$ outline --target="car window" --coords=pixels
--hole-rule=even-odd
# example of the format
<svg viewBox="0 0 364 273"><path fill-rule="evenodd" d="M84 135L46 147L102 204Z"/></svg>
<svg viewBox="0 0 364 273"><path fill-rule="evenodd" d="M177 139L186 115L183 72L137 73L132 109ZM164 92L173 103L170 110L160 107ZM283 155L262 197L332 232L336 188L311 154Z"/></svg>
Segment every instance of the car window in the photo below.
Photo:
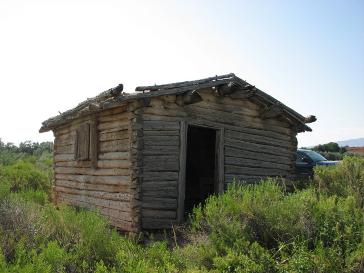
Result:
<svg viewBox="0 0 364 273"><path fill-rule="evenodd" d="M306 155L310 158L315 162L323 161L327 161L327 159L318 153L317 152L308 150L309 151L305 151Z"/></svg>
<svg viewBox="0 0 364 273"><path fill-rule="evenodd" d="M303 160L306 156L302 153L301 152L297 152L296 162L301 163L305 161Z"/></svg>

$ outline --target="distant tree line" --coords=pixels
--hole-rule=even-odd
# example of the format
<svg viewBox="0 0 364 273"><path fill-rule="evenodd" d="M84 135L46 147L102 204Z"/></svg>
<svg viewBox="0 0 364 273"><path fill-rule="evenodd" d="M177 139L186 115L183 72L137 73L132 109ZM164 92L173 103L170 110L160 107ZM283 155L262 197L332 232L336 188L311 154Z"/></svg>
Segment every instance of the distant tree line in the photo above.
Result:
<svg viewBox="0 0 364 273"><path fill-rule="evenodd" d="M321 152L327 152L340 153L342 154L346 152L346 148L345 147L341 147L338 145L339 144L334 142L330 142L326 144L321 144L314 147L313 148L314 151Z"/></svg>
<svg viewBox="0 0 364 273"><path fill-rule="evenodd" d="M53 150L53 143L51 142L45 142L37 143L39 142L26 141L22 142L17 146L10 142L4 143L0 137L0 152L13 153L19 153L31 155L40 155L44 152L49 152L50 154Z"/></svg>
<svg viewBox="0 0 364 273"><path fill-rule="evenodd" d="M344 156L344 155L347 151L346 147L341 147L337 144L339 143L332 142L328 142L330 143L322 144L318 145L312 148L311 149L321 154L326 158L329 160L342 160Z"/></svg>

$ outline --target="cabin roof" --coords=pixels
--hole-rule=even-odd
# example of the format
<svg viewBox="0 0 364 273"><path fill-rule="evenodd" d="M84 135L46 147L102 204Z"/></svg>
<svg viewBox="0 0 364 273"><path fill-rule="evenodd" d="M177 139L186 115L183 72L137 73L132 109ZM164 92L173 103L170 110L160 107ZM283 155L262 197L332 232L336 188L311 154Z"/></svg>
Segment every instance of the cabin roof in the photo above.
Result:
<svg viewBox="0 0 364 273"><path fill-rule="evenodd" d="M39 132L45 132L65 124L77 118L81 117L107 109L116 107L128 101L136 100L155 97L166 95L179 95L190 91L208 88L218 88L227 84L232 84L236 88L241 91L248 97L253 97L264 102L267 105L274 107L279 107L283 113L298 123L299 127L299 131L313 131L305 123L313 122L317 119L313 116L305 117L295 111L261 90L236 76L232 73L229 74L211 77L193 81L186 81L160 85L144 86L137 86L134 93L127 93L123 92L123 85L121 84L116 87L103 92L94 98L90 98L82 102L75 107L43 122Z"/></svg>

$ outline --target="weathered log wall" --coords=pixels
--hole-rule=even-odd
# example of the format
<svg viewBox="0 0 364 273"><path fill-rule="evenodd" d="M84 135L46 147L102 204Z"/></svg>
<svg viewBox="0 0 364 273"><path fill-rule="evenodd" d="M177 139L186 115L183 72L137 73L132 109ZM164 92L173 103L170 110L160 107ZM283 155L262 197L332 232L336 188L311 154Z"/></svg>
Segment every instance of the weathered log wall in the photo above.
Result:
<svg viewBox="0 0 364 273"><path fill-rule="evenodd" d="M297 130L283 118L276 118L262 119L261 114L263 108L258 104L247 99L233 99L212 94L211 89L199 92L203 100L197 103L179 106L177 97L173 95L153 98L148 106L144 107L142 115L143 119L143 180L141 190L142 228L156 228L171 227L172 223L176 222L178 197L178 189L180 142L180 125L183 120L191 124L207 126L214 128L223 129L223 157L225 187L235 179L247 181L255 181L268 176L286 176L294 172L294 157L297 145L296 138Z"/></svg>
<svg viewBox="0 0 364 273"><path fill-rule="evenodd" d="M103 215L107 217L113 225L124 230L133 231L138 230L138 223L136 215L135 192L135 188L132 184L132 167L136 161L132 161L135 155L131 155L131 140L133 140L131 126L134 116L133 111L128 111L127 106L120 106L120 107L102 112L97 115L81 118L54 130L55 137L54 154L54 171L55 175L54 190L54 201L83 207L94 210L98 210ZM96 121L97 125L98 153L97 161L93 164L92 160L82 161L75 160L75 136L77 127L81 124L91 120Z"/></svg>
<svg viewBox="0 0 364 273"><path fill-rule="evenodd" d="M160 96L145 100L130 102L122 106L101 112L93 116L83 117L55 129L54 167L55 175L54 197L56 201L98 210L110 220L111 224L124 230L137 231L141 229L168 228L177 221L179 180L181 168L180 161L181 133L181 124L192 124L221 129L219 136L221 143L223 174L224 188L235 179L247 181L255 181L268 176L286 176L294 172L294 157L297 144L296 139L297 130L288 120L279 117L262 118L263 107L251 98L235 99L215 94L210 90L198 91L203 101L183 106L179 97L175 95ZM93 119L97 123L98 156L96 162L75 160L75 133L78 126Z"/></svg>

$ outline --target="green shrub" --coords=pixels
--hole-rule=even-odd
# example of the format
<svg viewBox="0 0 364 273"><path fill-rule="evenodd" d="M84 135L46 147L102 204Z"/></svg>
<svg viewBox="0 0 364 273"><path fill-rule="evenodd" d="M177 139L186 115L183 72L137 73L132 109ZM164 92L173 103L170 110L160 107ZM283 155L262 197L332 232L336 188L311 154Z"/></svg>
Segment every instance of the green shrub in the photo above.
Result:
<svg viewBox="0 0 364 273"><path fill-rule="evenodd" d="M15 250L17 243L23 239L25 239L29 248L35 247L37 239L42 227L40 220L41 216L40 212L41 210L39 206L33 203L26 202L18 197L14 196L12 197L8 197L0 200L0 233L2 234L0 243L4 254L8 260L14 259Z"/></svg>
<svg viewBox="0 0 364 273"><path fill-rule="evenodd" d="M10 194L11 190L11 184L8 180L4 179L1 179L0 177L0 200L6 197Z"/></svg>
<svg viewBox="0 0 364 273"><path fill-rule="evenodd" d="M360 205L364 208L364 158L356 157L345 157L341 164L334 166L329 167L325 166L317 167L315 169L315 175L314 180L315 186L319 193L323 193L331 195L335 195L344 197L349 196L353 196Z"/></svg>
<svg viewBox="0 0 364 273"><path fill-rule="evenodd" d="M300 243L298 244L294 244L291 249L287 252L283 251L281 253L280 261L277 266L278 272L282 273L295 272L299 273L314 272L323 272L337 273L344 272L340 264L337 263L338 253L334 249L326 248L322 247L322 245L317 246L314 250L310 250L305 243Z"/></svg>
<svg viewBox="0 0 364 273"><path fill-rule="evenodd" d="M11 196L15 196L26 201L30 201L41 205L45 205L49 200L49 197L47 192L41 190L37 190L29 189L30 190L25 190L15 193L10 193Z"/></svg>
<svg viewBox="0 0 364 273"><path fill-rule="evenodd" d="M7 265L5 260L5 256L3 254L1 250L0 251L0 272L6 272L6 269ZM0 238L1 240L1 236L0 234Z"/></svg>
<svg viewBox="0 0 364 273"><path fill-rule="evenodd" d="M362 236L362 240L360 244L355 251L354 250L348 258L347 256L347 262L348 272L353 273L359 273L364 272L364 233Z"/></svg>
<svg viewBox="0 0 364 273"><path fill-rule="evenodd" d="M50 154L44 151L40 154L25 157L13 164L0 166L0 272L73 272L123 273L128 272L200 272L335 272L358 273L364 271L364 219L363 196L364 159L356 158L345 158L341 164L333 167L317 168L313 184L287 192L278 180L269 179L250 185L232 184L224 194L209 197L204 205L194 209L189 226L184 233L184 244L173 248L165 241L153 241L147 245L138 244L136 240L118 233L109 227L107 220L97 213L63 205L56 206L48 201L48 192L52 175ZM7 145L7 151L14 148ZM30 148L26 144L22 149Z"/></svg>
<svg viewBox="0 0 364 273"><path fill-rule="evenodd" d="M213 259L215 267L224 272L256 272L267 270L262 261L253 260L248 250L252 244L259 244L265 251L266 261L271 261L274 257L279 265L282 260L286 261L275 269L285 272L323 272L341 272L348 267L348 259L356 253L363 239L364 229L364 214L356 199L350 195L346 197L319 193L313 188L287 193L271 179L255 185L232 185L228 191L222 195L209 198L204 207L195 208L192 218L192 233L199 234L205 234L207 239L216 250L217 254ZM357 255L352 260L356 267L360 268L363 256ZM273 273L274 263L268 262L265 264L273 267L268 270ZM241 252L242 248L248 252ZM333 271L333 267L340 270Z"/></svg>
<svg viewBox="0 0 364 273"><path fill-rule="evenodd" d="M52 272L58 273L63 272L65 271L65 267L69 262L69 255L65 250L65 249L60 247L57 241L49 241L46 246L41 246L41 251L39 255L39 258L47 264L51 266Z"/></svg>
<svg viewBox="0 0 364 273"><path fill-rule="evenodd" d="M49 175L44 172L40 170L33 164L29 162L24 161L20 161L15 164L8 166L0 166L0 183L6 182L11 184L11 191L20 191L26 189L41 190L46 191L50 190L51 182Z"/></svg>
<svg viewBox="0 0 364 273"><path fill-rule="evenodd" d="M270 180L254 185L243 186L235 184L230 187L227 192L220 196L214 196L208 199L204 208L195 208L192 223L193 229L203 231L209 233L209 237L218 250L223 250L224 246L235 247L239 249L240 240L247 240L251 242L257 241L264 246L270 248L278 246L279 242L289 242L292 240L300 238L304 239L312 234L314 227L308 214L316 198L314 191L310 189L291 194L286 196L281 187L277 185L274 181Z"/></svg>
<svg viewBox="0 0 364 273"><path fill-rule="evenodd" d="M225 272L229 273L238 272L248 272L257 273L272 272L272 273L276 272L275 266L275 262L268 250L259 245L257 242L250 244L247 241L245 247L239 251L230 249L227 248L226 255L222 256L218 256L214 258L214 266L218 272Z"/></svg>

